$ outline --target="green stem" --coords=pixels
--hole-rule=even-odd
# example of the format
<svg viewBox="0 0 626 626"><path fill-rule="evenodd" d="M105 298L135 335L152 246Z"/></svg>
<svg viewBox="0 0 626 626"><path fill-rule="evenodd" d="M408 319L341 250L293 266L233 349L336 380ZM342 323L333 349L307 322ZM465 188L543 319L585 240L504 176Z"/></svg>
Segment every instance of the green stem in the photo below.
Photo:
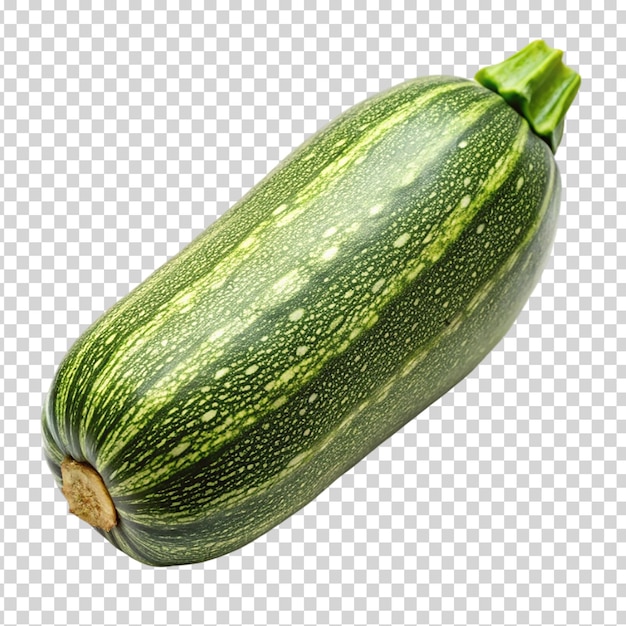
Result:
<svg viewBox="0 0 626 626"><path fill-rule="evenodd" d="M535 133L545 141L555 154L562 137L565 116L579 89L581 78L576 72L562 63L562 51L550 48L544 41L539 40L533 42L503 62L480 70L474 77L479 83L502 96L508 103L526 119Z"/></svg>

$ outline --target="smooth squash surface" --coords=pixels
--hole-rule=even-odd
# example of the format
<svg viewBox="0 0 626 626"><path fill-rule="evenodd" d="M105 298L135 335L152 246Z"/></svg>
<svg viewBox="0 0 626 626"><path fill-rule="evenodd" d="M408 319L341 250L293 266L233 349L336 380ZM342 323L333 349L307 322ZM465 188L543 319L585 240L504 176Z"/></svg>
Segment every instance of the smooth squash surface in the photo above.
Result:
<svg viewBox="0 0 626 626"><path fill-rule="evenodd" d="M60 485L64 458L97 470L114 504L118 521L102 535L134 558L156 566L203 561L241 547L294 513L403 425L466 376L503 337L526 302L550 253L557 217L560 178L550 148L500 96L472 81L432 76L405 83L352 108L303 145L196 240L106 313L76 342L59 368L45 406L42 426L47 460Z"/></svg>

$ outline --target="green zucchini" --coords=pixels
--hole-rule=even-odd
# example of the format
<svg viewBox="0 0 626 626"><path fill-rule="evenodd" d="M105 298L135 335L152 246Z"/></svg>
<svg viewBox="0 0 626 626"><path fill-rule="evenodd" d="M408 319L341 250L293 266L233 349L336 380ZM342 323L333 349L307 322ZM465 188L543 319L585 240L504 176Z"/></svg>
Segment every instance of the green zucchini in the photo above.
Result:
<svg viewBox="0 0 626 626"><path fill-rule="evenodd" d="M501 65L482 72L475 81L442 76L414 79L353 107L299 148L211 227L102 316L76 341L56 372L43 412L42 428L45 456L73 511L129 556L154 566L206 561L248 544L305 505L354 464L467 375L503 337L526 302L551 251L559 203L559 174L553 157L565 113L578 88L579 76L561 64L560 54L537 41Z"/></svg>

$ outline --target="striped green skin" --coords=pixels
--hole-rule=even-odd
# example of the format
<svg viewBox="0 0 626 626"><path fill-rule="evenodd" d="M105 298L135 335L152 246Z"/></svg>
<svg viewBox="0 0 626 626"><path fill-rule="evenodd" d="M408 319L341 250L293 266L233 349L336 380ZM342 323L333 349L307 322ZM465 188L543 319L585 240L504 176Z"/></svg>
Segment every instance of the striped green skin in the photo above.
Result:
<svg viewBox="0 0 626 626"><path fill-rule="evenodd" d="M99 319L73 346L58 370L47 400L42 425L47 460L60 485L60 463L65 456L89 463L101 474L117 508L119 524L103 536L135 559L156 566L206 561L241 547L297 511L364 456L466 376L505 335L534 288L551 249L558 211L559 175L549 147L529 130L528 124L497 95L469 80L434 76L405 83L352 108L298 149L208 230Z"/></svg>

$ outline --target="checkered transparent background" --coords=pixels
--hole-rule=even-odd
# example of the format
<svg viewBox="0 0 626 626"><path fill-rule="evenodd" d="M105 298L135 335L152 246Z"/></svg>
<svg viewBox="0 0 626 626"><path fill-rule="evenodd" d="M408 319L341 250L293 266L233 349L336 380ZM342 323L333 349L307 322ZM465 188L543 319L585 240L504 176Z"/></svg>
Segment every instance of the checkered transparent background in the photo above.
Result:
<svg viewBox="0 0 626 626"><path fill-rule="evenodd" d="M256 10L242 10L242 2L153 1L3 0L0 12L0 150L2 375L3 417L0 423L1 588L0 615L2 624L564 624L626 624L626 395L617 382L626 380L626 254L626 208L617 196L626 192L626 40L616 34L626 15L610 2L527 0L492 9L489 2L476 0L460 11L450 2L423 2L421 8L381 9L363 1L332 3L255 2ZM42 402L63 354L89 323L211 223L301 141L353 103L408 78L429 73L472 77L479 67L497 62L537 37L566 52L566 62L583 75L582 89L568 116L565 137L557 156L564 188L560 226L549 267L512 331L468 378L334 484L314 502L262 538L233 554L202 564L157 570L130 560L67 511L67 505L42 460L39 418Z"/></svg>

